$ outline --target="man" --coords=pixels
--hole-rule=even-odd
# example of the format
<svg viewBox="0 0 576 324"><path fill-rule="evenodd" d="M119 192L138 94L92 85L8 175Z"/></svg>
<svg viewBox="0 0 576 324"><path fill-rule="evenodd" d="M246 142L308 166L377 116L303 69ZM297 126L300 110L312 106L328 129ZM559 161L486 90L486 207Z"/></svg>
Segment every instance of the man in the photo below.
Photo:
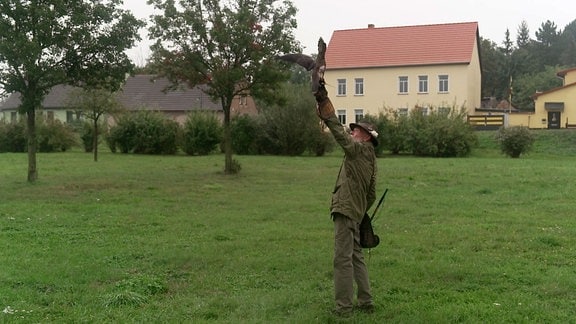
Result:
<svg viewBox="0 0 576 324"><path fill-rule="evenodd" d="M353 310L354 282L357 286L357 309L369 313L375 311L371 293L368 272L365 264L359 237L359 225L364 215L374 202L376 198L376 159L374 147L378 145L378 134L372 125L368 123L356 123L350 124L351 134L347 133L335 114L334 108L327 94L323 80L321 80L319 88L314 94L317 101L317 113L327 126L337 142L343 149L345 154L332 195L331 214L334 224L334 281L336 306L334 313L340 316L350 316Z"/></svg>

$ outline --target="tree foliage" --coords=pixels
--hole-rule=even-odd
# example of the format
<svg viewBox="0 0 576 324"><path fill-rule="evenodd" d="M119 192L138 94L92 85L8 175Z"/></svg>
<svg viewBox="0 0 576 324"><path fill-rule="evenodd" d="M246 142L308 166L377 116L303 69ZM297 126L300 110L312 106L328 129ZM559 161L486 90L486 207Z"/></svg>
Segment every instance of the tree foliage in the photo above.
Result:
<svg viewBox="0 0 576 324"><path fill-rule="evenodd" d="M139 39L138 30L144 24L127 11L118 9L122 0L93 1L87 0L35 0L31 1L11 0L2 0L0 4L0 83L7 93L21 93L21 104L20 111L27 115L28 159L28 181L33 182L37 179L35 111L40 107L45 96L54 85L67 84L116 90L133 67L124 51L134 45L135 41Z"/></svg>
<svg viewBox="0 0 576 324"><path fill-rule="evenodd" d="M533 110L533 102L531 98L535 93L534 91L546 91L561 85L560 80L556 80L556 73L561 70L576 66L576 20L567 25L564 30L560 30L552 20L543 21L535 34L535 39L531 38L527 22L523 21L517 28L516 43L512 42L509 30L504 34L504 40L500 47L490 40L481 38L482 77L482 97L495 97L499 99L507 99L511 96L513 105L521 110Z"/></svg>
<svg viewBox="0 0 576 324"><path fill-rule="evenodd" d="M293 33L297 25L295 18L296 10L290 1L262 0L233 0L229 1L211 0L185 1L163 0L147 0L163 13L153 17L153 25L150 29L150 37L156 41L152 48L152 60L155 64L154 68L171 81L175 86L186 85L192 87L202 83L207 85L206 93L213 99L221 102L224 113L224 129L225 173L233 173L231 138L230 133L231 104L235 96L248 94L267 103L278 102L282 99L276 90L278 83L290 77L284 67L274 59L276 55L297 51L300 45L294 38Z"/></svg>

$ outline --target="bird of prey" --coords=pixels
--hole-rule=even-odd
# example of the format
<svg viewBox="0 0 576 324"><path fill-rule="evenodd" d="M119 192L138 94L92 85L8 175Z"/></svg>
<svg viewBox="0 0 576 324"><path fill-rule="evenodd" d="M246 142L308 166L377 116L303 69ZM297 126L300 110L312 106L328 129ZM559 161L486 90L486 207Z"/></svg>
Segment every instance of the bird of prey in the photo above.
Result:
<svg viewBox="0 0 576 324"><path fill-rule="evenodd" d="M318 42L318 55L315 61L311 56L299 53L287 54L282 56L278 56L278 59L292 63L295 63L303 67L308 71L312 71L311 75L312 83L312 92L315 93L317 92L320 85L324 85L324 74L326 67L325 57L326 45L321 37Z"/></svg>

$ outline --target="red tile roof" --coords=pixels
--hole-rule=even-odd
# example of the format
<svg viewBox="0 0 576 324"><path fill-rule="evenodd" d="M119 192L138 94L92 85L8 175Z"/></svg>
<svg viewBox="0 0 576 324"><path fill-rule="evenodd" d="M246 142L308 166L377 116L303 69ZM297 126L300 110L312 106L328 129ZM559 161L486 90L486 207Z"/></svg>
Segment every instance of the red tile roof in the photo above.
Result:
<svg viewBox="0 0 576 324"><path fill-rule="evenodd" d="M360 29L338 30L334 31L327 47L326 55L327 69L379 67L448 64L459 64L471 62L474 45L477 41L478 29L478 22L458 23L377 28L371 27Z"/></svg>

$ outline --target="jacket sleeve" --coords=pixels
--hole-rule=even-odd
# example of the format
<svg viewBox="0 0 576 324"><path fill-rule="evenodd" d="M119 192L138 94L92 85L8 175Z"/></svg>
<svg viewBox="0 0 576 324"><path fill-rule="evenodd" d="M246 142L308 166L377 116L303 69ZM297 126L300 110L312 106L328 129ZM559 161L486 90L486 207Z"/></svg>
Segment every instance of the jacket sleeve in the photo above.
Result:
<svg viewBox="0 0 576 324"><path fill-rule="evenodd" d="M341 146L347 155L354 155L356 151L357 147L357 142L355 142L350 134L346 131L344 127L340 122L337 116L334 115L329 118L324 120L325 124L329 129L337 143Z"/></svg>

